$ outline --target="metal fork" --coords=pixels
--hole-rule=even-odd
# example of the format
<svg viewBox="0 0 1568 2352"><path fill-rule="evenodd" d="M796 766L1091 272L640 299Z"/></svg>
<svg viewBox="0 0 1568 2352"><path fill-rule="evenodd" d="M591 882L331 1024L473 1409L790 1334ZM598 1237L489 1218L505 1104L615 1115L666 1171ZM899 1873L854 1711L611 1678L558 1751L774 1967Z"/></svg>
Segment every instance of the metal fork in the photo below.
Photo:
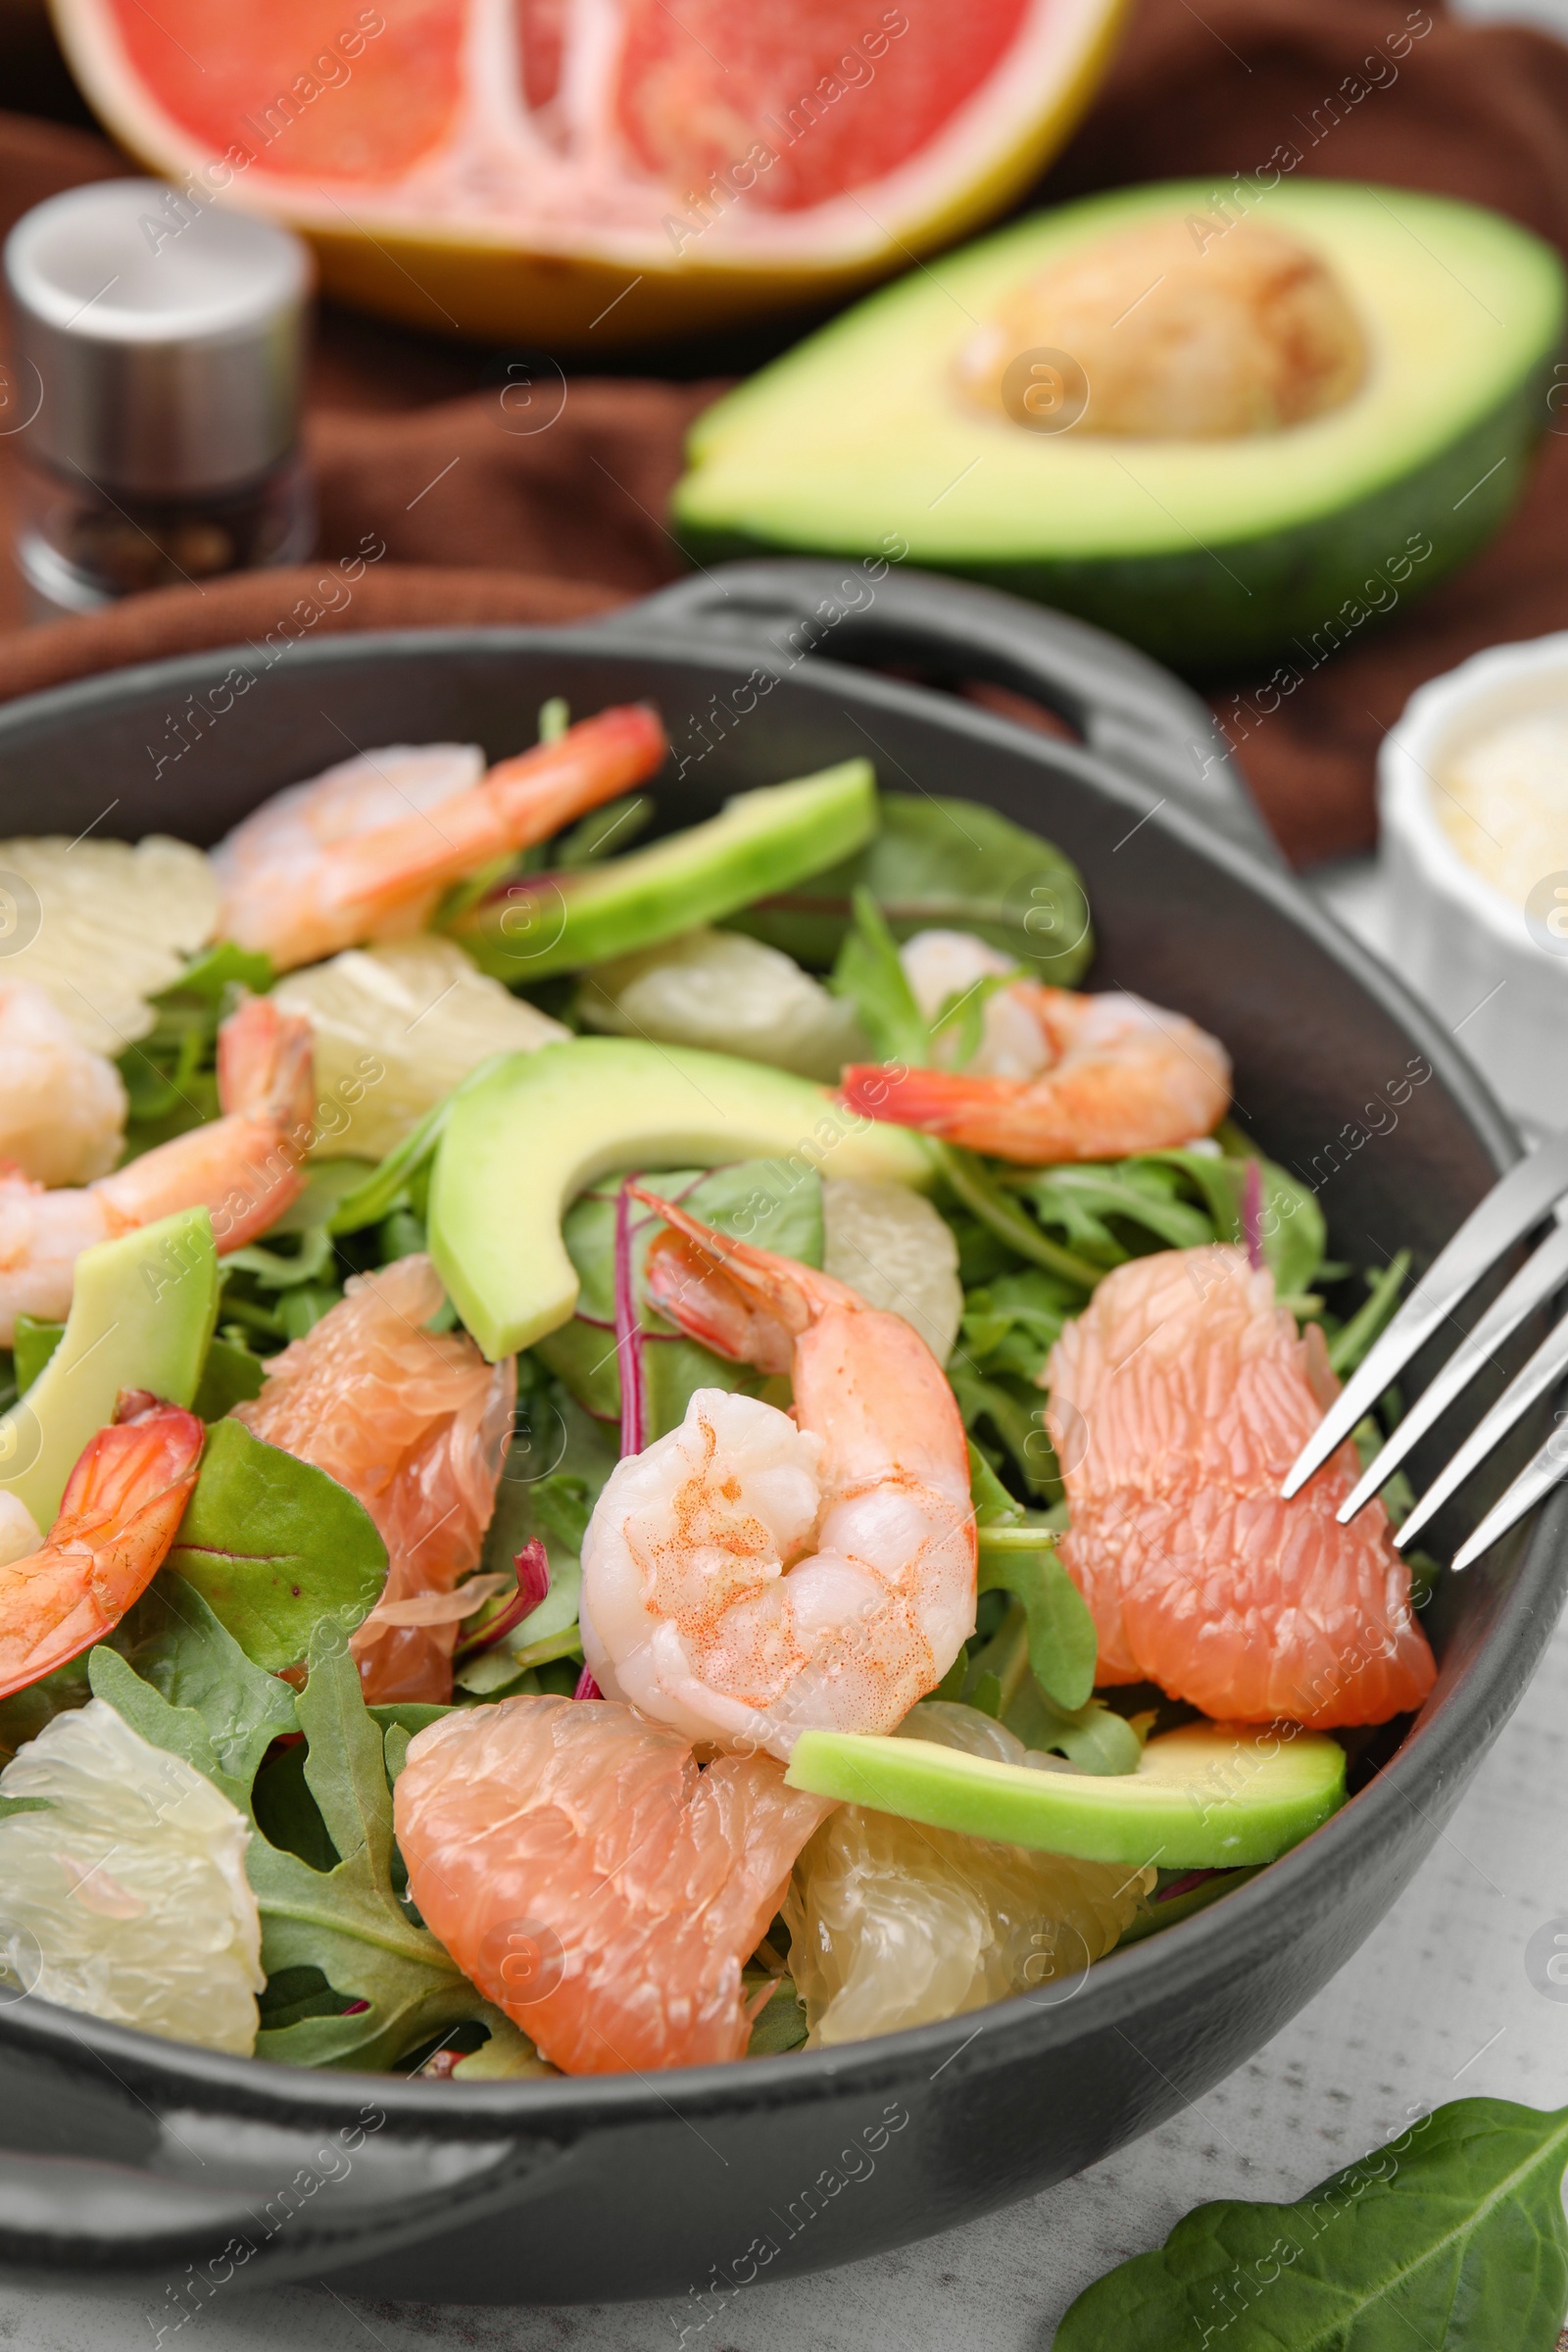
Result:
<svg viewBox="0 0 1568 2352"><path fill-rule="evenodd" d="M1293 1497L1372 1409L1392 1382L1489 1270L1524 1236L1556 1212L1551 1230L1398 1424L1336 1515L1343 1524L1353 1518L1528 1315L1568 1283L1568 1134L1544 1146L1510 1171L1458 1229L1369 1352L1296 1461L1282 1491ZM1568 1372L1568 1322L1559 1322L1450 1460L1393 1538L1405 1545L1496 1446L1527 1410ZM1568 1472L1568 1436L1554 1431L1452 1558L1455 1571L1471 1565Z"/></svg>

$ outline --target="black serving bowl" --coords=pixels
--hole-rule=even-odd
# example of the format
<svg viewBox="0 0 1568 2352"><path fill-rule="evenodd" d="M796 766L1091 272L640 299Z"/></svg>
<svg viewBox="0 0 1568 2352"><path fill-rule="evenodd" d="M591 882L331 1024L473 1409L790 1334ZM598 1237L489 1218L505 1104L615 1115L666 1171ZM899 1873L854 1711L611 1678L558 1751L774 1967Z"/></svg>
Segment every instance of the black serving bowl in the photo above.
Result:
<svg viewBox="0 0 1568 2352"><path fill-rule="evenodd" d="M1167 2118L1244 2061L1333 1975L1407 1884L1519 1694L1554 1621L1568 1569L1560 1503L1460 1579L1448 1579L1429 1615L1441 1677L1414 1726L1362 1753L1358 1793L1302 1846L1208 1910L1111 1956L1085 1976L953 2021L844 2048L665 2075L468 2085L285 2069L163 2042L22 1996L0 2010L0 2260L18 2274L135 2285L172 2321L233 2282L319 2276L381 2298L542 2303L690 2292L706 2327L733 2287L832 2265L951 2227L1059 2180ZM1085 872L1101 944L1093 976L1179 1007L1224 1039L1235 1057L1238 1115L1276 1157L1319 1187L1336 1254L1363 1266L1407 1243L1424 1262L1518 1152L1512 1132L1454 1044L1273 864L1200 707L1161 671L1095 631L986 592L867 567L774 564L707 575L595 628L312 637L166 662L34 698L0 712L0 827L16 832L170 831L211 842L265 795L366 745L477 737L496 756L531 739L540 703L564 693L577 711L644 696L663 710L675 747L661 810L682 823L710 812L725 794L867 752L886 785L983 800L1057 841ZM1033 695L1062 716L1059 739L1016 724L908 677L986 680ZM1391 1123L1388 1090L1415 1074Z"/></svg>

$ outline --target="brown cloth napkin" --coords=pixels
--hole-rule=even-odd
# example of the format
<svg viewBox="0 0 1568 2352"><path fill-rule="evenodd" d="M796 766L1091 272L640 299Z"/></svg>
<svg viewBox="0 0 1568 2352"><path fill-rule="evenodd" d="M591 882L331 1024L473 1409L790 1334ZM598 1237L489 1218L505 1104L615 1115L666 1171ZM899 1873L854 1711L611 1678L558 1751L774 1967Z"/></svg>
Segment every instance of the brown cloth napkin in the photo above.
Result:
<svg viewBox="0 0 1568 2352"><path fill-rule="evenodd" d="M386 551L313 629L578 619L678 575L682 562L663 520L686 427L721 385L585 375L533 389L541 418L565 395L545 430L481 388L487 351L434 342L327 309L318 343L309 432L321 505L320 565L136 596L103 615L23 632L16 584L0 580L0 699L172 652L264 637L311 598L319 568L373 543ZM1051 201L1132 180L1186 175L1225 183L1294 153L1298 173L1416 186L1488 202L1568 251L1568 47L1525 28L1466 26L1401 0L1139 0L1113 72L1075 141L1031 201ZM1351 641L1261 720L1250 709L1249 678L1211 692L1250 785L1288 854L1302 866L1371 841L1376 745L1415 686L1484 646L1568 625L1568 414L1562 439L1549 432L1522 511L1491 550L1416 607ZM17 115L0 117L0 228L55 189L127 169L110 147L86 133ZM16 453L0 438L0 529L6 528Z"/></svg>

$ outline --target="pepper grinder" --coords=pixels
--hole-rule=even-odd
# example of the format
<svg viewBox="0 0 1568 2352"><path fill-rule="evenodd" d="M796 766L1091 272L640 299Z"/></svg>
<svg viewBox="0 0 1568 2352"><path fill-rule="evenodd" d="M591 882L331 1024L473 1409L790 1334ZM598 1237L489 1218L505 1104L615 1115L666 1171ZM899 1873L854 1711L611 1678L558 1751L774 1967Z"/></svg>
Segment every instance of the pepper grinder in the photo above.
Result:
<svg viewBox="0 0 1568 2352"><path fill-rule="evenodd" d="M315 507L299 444L301 385L313 264L300 239L274 225L149 180L116 180L75 188L38 205L13 228L3 255L14 322L16 406L31 416L15 443L22 456L16 554L37 619L87 612L132 592L308 559L315 543Z"/></svg>

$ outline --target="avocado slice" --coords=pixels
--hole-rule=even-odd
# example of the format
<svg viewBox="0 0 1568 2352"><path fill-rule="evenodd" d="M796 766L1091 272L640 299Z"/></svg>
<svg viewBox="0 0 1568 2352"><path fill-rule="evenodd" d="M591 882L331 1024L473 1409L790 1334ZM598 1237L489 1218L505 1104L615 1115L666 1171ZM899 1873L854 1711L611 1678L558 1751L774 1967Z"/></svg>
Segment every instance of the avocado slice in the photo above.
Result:
<svg viewBox="0 0 1568 2352"><path fill-rule="evenodd" d="M1148 1740L1136 1772L1111 1776L1057 1772L997 1762L924 1740L808 1730L797 1742L786 1777L791 1786L960 1833L1091 1860L1187 1870L1266 1863L1287 1850L1337 1810L1345 1798L1346 1757L1338 1743L1321 1733L1198 1722Z"/></svg>
<svg viewBox="0 0 1568 2352"><path fill-rule="evenodd" d="M51 1528L72 1470L92 1435L112 1421L121 1389L142 1389L178 1405L189 1407L198 1390L216 1320L220 1284L211 1215L202 1207L182 1211L84 1250L75 1262L72 1304L63 1337L25 1395L0 1420L0 1484L18 1494L44 1532Z"/></svg>
<svg viewBox="0 0 1568 2352"><path fill-rule="evenodd" d="M875 778L869 760L854 759L812 776L732 797L717 816L621 857L567 871L523 878L458 915L449 928L485 971L503 979L529 982L628 954L714 919L854 854L877 828Z"/></svg>
<svg viewBox="0 0 1568 2352"><path fill-rule="evenodd" d="M703 563L762 551L882 558L901 545L911 563L982 580L1076 612L1193 671L1281 655L1288 669L1305 676L1378 612L1404 606L1487 541L1520 497L1564 319L1564 270L1553 251L1514 223L1472 205L1395 188L1278 177L1239 183L1220 210L1211 182L1146 184L1034 216L871 296L706 412L693 430L673 514L683 545ZM1083 248L1159 216L1187 219L1200 249L1240 217L1300 240L1332 269L1361 325L1371 360L1357 391L1312 420L1228 439L1130 438L1093 430L1094 399L1065 430L1039 430L963 397L957 370L974 334L1029 280Z"/></svg>
<svg viewBox="0 0 1568 2352"><path fill-rule="evenodd" d="M902 1128L857 1118L822 1088L784 1071L692 1048L586 1036L505 1058L484 1081L454 1097L435 1158L429 1195L428 1239L432 1258L464 1321L492 1362L564 1324L576 1307L579 1278L562 1241L561 1220L571 1200L612 1169L707 1166L754 1157L777 1157L803 1178L830 1163L833 1175L894 1179L924 1190L936 1166L924 1140Z"/></svg>

